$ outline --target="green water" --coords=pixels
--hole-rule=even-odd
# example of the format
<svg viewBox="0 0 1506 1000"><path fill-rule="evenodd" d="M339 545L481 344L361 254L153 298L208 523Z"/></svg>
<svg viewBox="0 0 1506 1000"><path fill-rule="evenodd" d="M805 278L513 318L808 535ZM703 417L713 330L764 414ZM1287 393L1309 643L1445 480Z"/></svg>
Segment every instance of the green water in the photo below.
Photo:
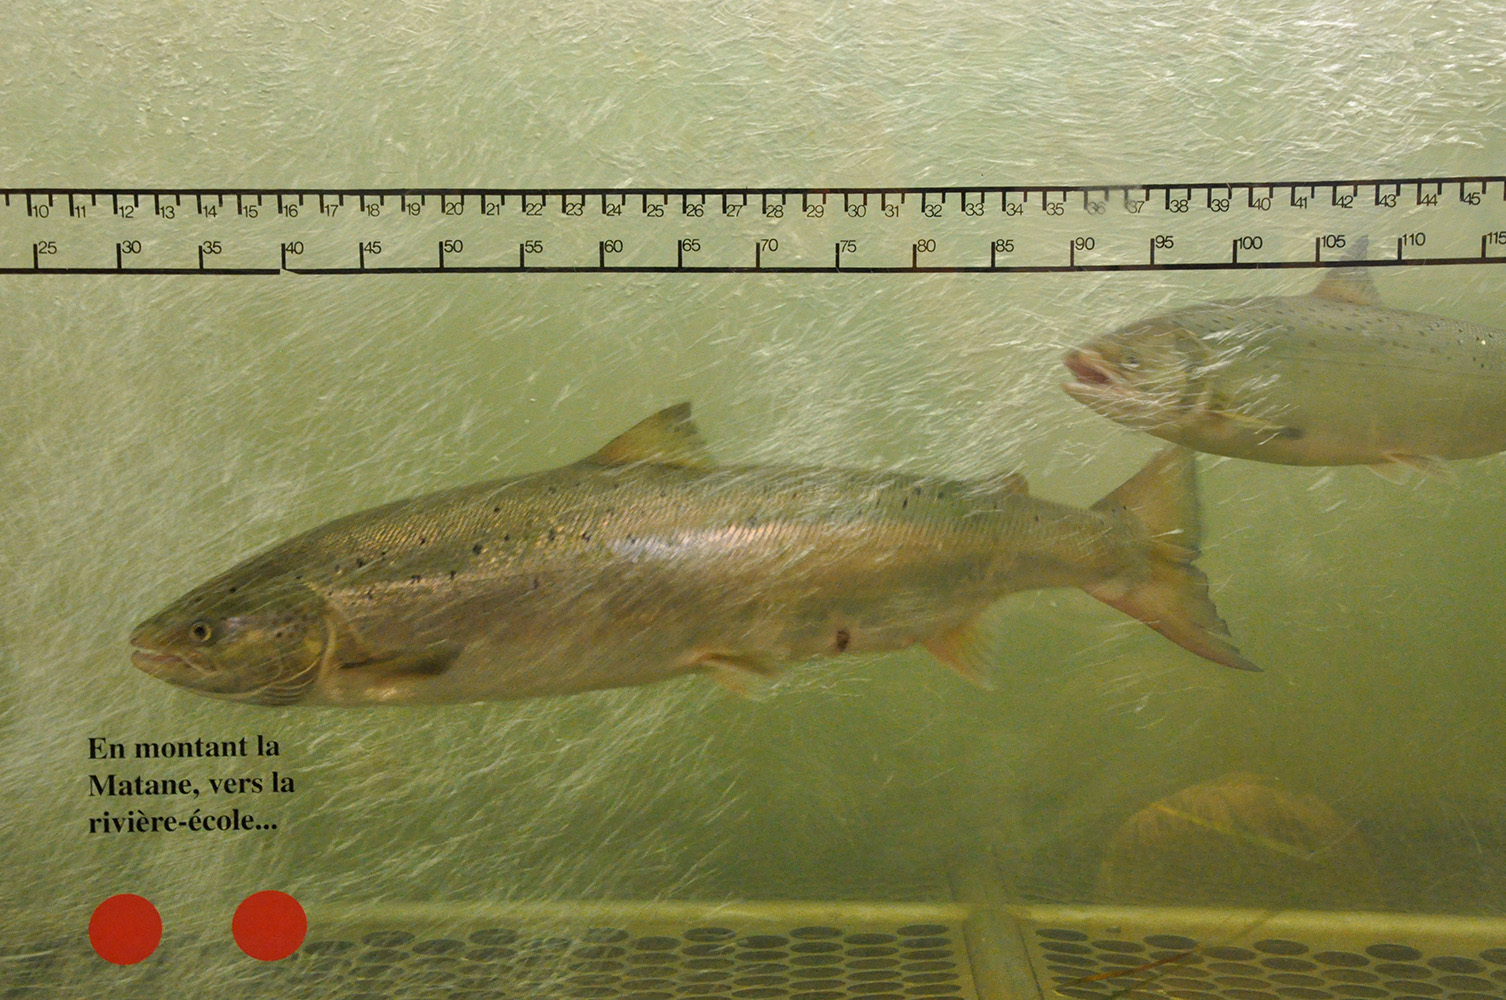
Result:
<svg viewBox="0 0 1506 1000"><path fill-rule="evenodd" d="M1158 444L1092 415L1060 393L1062 348L1140 315L1207 298L1304 291L1312 276L1292 272L1160 276L461 276L366 278L11 277L1 280L0 769L8 793L0 824L5 908L81 926L101 897L126 890L153 898L169 922L275 887L309 901L618 898L938 899L950 895L949 872L984 858L1022 896L1089 901L1115 829L1154 800L1232 772L1256 772L1321 801L1369 844L1380 907L1495 916L1506 912L1506 635L1501 458L1458 464L1456 481L1385 482L1364 470L1311 470L1204 459L1205 567L1219 607L1261 675L1234 673L1198 660L1080 593L1013 597L992 690L975 689L917 651L804 665L757 699L741 700L702 680L527 703L416 709L330 710L226 705L170 688L131 668L124 636L136 620L244 555L337 515L409 494L575 460L652 410L688 398L717 456L734 461L828 463L970 475L1020 467L1040 495L1086 505L1130 475ZM310 14L250 3L32 4L0 43L0 159L5 184L889 184L1399 176L1500 171L1506 160L1505 23L1488 4L1100 3L896 5L324 5ZM294 794L219 801L276 817L278 830L236 835L87 835L88 818L132 805L87 796L87 739L158 740L259 734L279 740L278 761L180 769L197 778L276 769L296 779ZM1499 268L1436 268L1378 276L1388 304L1501 326ZM1317 869L1287 906L1353 906L1344 883Z"/></svg>

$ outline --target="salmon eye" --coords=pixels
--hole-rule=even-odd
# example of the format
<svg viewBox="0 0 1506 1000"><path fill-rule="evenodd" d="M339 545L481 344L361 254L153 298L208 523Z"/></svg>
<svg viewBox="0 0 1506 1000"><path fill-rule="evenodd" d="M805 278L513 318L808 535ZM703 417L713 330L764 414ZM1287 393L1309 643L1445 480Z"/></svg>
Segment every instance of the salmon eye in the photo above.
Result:
<svg viewBox="0 0 1506 1000"><path fill-rule="evenodd" d="M209 642L213 636L213 629L209 623L201 620L193 623L189 629L189 635L195 642L203 644Z"/></svg>

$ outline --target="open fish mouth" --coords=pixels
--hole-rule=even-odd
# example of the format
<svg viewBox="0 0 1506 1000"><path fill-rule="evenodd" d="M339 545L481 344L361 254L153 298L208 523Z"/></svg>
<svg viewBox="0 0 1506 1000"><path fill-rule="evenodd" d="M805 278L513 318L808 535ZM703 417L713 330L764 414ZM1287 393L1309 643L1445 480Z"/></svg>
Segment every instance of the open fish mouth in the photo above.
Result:
<svg viewBox="0 0 1506 1000"><path fill-rule="evenodd" d="M1065 355L1064 363L1076 378L1077 384L1084 385L1107 387L1115 386L1118 381L1104 359L1090 351L1074 350Z"/></svg>
<svg viewBox="0 0 1506 1000"><path fill-rule="evenodd" d="M1128 427L1158 433L1175 426L1183 415L1178 396L1167 386L1164 392L1128 380L1108 361L1094 351L1079 349L1065 354L1064 363L1075 379L1061 384L1069 396L1093 410Z"/></svg>
<svg viewBox="0 0 1506 1000"><path fill-rule="evenodd" d="M1063 383L1064 390L1075 399L1089 405L1121 401L1134 394L1134 388L1119 376L1110 363L1093 351L1079 349L1068 352L1063 359L1065 365L1074 377L1073 381Z"/></svg>

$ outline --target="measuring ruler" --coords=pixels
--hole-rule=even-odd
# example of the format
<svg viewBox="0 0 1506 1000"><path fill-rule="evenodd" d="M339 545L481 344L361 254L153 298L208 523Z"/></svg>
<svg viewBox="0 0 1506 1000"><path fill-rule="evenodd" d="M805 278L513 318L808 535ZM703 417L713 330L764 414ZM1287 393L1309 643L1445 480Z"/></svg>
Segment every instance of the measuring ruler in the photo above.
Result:
<svg viewBox="0 0 1506 1000"><path fill-rule="evenodd" d="M788 187L614 188L0 188L0 274L103 275L312 275L633 273L858 274L1110 272L1506 263L1506 175L1255 183L847 188Z"/></svg>

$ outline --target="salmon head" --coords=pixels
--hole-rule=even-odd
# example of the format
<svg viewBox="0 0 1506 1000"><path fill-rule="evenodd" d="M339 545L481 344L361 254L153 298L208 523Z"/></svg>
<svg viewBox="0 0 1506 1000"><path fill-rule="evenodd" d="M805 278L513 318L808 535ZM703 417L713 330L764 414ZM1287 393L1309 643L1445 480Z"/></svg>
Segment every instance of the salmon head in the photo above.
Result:
<svg viewBox="0 0 1506 1000"><path fill-rule="evenodd" d="M1287 436L1287 429L1265 412L1272 378L1260 358L1268 352L1269 325L1257 315L1241 315L1242 303L1213 303L1138 321L1097 338L1065 355L1064 362L1074 379L1062 386L1071 397L1117 422L1196 449L1231 455L1222 445L1246 437L1258 440Z"/></svg>
<svg viewBox="0 0 1506 1000"><path fill-rule="evenodd" d="M1197 416L1198 405L1207 399L1210 377L1217 366L1207 340L1183 325L1173 315L1145 320L1120 328L1067 353L1063 361L1075 380L1064 385L1067 394L1103 415L1134 428L1155 432L1168 430Z"/></svg>
<svg viewBox="0 0 1506 1000"><path fill-rule="evenodd" d="M270 705L289 704L302 698L316 679L330 636L323 600L305 584L289 579L249 580L227 574L194 589L136 627L130 635L134 665L154 677L211 697Z"/></svg>
<svg viewBox="0 0 1506 1000"><path fill-rule="evenodd" d="M1118 423L1203 452L1276 461L1292 461L1273 452L1301 452L1305 434L1272 390L1280 381L1279 367L1272 363L1273 333L1279 330L1248 305L1277 300L1251 300L1195 307L1136 322L1095 339L1065 355L1064 362L1074 379L1062 386L1071 397Z"/></svg>

